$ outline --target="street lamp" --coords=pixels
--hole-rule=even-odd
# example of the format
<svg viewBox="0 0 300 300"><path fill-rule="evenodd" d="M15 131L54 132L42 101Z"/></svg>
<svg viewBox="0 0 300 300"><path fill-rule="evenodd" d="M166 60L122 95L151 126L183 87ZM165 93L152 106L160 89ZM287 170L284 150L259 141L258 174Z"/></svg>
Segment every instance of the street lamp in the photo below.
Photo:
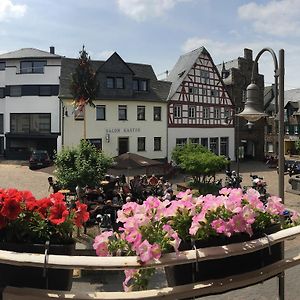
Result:
<svg viewBox="0 0 300 300"><path fill-rule="evenodd" d="M263 112L263 103L260 103L259 98L259 88L255 82L255 72L257 69L258 58L265 52L269 52L272 56L274 64L275 92L275 103L276 111L278 114L279 129L278 142L279 149L278 154L278 180L279 196L284 204L284 49L279 50L279 66L275 52L270 48L263 48L257 55L254 62L252 70L251 84L247 87L246 94L246 101L244 110L236 116L243 117L250 122L254 122L268 115ZM284 300L284 271L279 276L279 299ZM281 257L284 258L284 244L282 241L281 248Z"/></svg>

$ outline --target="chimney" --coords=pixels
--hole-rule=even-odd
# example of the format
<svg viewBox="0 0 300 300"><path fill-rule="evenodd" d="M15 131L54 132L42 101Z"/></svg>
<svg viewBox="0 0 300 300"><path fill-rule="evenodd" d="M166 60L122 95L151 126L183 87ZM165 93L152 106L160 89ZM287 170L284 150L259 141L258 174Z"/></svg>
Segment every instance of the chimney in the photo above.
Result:
<svg viewBox="0 0 300 300"><path fill-rule="evenodd" d="M248 60L252 61L253 59L253 53L251 49L244 48L244 57L247 61Z"/></svg>
<svg viewBox="0 0 300 300"><path fill-rule="evenodd" d="M50 46L50 52L51 54L55 54L55 47L54 46Z"/></svg>

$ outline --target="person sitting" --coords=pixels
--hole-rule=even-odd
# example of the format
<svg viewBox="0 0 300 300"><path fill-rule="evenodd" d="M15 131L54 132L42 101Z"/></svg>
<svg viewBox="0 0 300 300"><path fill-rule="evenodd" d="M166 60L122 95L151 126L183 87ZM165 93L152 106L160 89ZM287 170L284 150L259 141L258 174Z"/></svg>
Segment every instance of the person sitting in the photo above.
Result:
<svg viewBox="0 0 300 300"><path fill-rule="evenodd" d="M149 179L148 183L150 184L148 185L155 186L158 184L158 178L154 175L156 174L152 174L150 178Z"/></svg>
<svg viewBox="0 0 300 300"><path fill-rule="evenodd" d="M164 195L163 200L168 200L172 201L170 200L175 200L176 196L174 194L173 190L170 188L166 190L166 194Z"/></svg>

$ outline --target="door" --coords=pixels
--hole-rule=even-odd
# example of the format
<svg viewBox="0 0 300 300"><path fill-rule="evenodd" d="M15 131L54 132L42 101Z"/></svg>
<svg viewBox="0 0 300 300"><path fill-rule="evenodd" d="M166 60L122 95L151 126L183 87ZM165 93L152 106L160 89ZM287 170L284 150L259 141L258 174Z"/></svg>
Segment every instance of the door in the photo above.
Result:
<svg viewBox="0 0 300 300"><path fill-rule="evenodd" d="M121 154L129 152L129 138L127 137L121 137L123 138L119 138L118 143L119 145L118 150L119 148L119 154L117 155L121 155Z"/></svg>

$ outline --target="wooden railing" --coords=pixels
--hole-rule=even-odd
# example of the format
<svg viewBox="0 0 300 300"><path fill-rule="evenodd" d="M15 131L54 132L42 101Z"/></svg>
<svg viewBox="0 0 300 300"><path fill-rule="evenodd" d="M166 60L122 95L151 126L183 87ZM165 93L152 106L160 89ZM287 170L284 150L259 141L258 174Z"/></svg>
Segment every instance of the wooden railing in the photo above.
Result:
<svg viewBox="0 0 300 300"><path fill-rule="evenodd" d="M87 292L89 291L75 293L71 292L53 291L25 288L5 287L3 294L3 300L33 300L37 299L41 300L46 299L74 299L78 300L97 299L176 299L220 293L254 284L262 281L278 274L289 268L296 266L300 263L300 250L299 253L293 257L284 259L255 271L240 274L221 279L189 284L173 287L133 292ZM280 231L259 239L246 242L227 245L180 252L177 256L175 253L166 254L160 259L146 265L141 266L136 257L109 257L83 256L73 256L49 255L47 265L50 268L58 268L73 269L75 268L93 270L121 270L123 269L161 267L183 264L198 261L218 259L219 258L250 253L296 236L300 234L300 226L290 228ZM0 263L28 266L44 267L44 255L40 254L20 253L2 250L0 253Z"/></svg>

